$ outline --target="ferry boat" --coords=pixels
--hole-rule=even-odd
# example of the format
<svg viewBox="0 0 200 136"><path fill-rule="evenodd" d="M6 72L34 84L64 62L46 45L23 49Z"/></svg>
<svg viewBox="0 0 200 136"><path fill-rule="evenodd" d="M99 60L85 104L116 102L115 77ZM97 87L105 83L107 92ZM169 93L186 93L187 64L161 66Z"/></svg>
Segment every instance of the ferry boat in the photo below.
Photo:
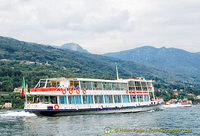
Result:
<svg viewBox="0 0 200 136"><path fill-rule="evenodd" d="M30 92L25 93L25 100L24 111L34 113L38 115L45 115L49 116L58 115L63 115L86 114L112 113L129 112L136 112L152 110L157 109L164 102L160 99L155 99L154 93L153 80L147 80L143 78L131 79L126 79L108 80L100 79L78 78L49 78L45 79L40 79L36 86L30 89Z"/></svg>
<svg viewBox="0 0 200 136"><path fill-rule="evenodd" d="M181 107L192 107L192 101L186 100L188 99L180 100L179 101L175 99L173 99L169 100L165 105L162 106L168 108Z"/></svg>

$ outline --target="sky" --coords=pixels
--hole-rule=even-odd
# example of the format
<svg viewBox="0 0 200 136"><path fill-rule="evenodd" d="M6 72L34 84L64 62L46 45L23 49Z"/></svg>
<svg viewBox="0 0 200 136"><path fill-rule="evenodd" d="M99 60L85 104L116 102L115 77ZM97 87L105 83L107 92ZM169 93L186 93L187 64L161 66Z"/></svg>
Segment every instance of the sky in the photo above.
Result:
<svg viewBox="0 0 200 136"><path fill-rule="evenodd" d="M22 41L33 42L50 45L55 45L59 46L71 42L77 43L90 52L98 54L121 51L143 46L148 45L160 48L161 47L170 47L184 49L191 52L200 52L200 0L0 0L0 35L2 36L11 37Z"/></svg>

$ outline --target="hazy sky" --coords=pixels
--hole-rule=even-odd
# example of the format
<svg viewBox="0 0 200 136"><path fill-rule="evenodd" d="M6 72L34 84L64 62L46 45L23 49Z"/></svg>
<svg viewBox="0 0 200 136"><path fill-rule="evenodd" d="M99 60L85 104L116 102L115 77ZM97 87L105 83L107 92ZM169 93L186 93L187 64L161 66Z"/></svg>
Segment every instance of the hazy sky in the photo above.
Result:
<svg viewBox="0 0 200 136"><path fill-rule="evenodd" d="M0 0L0 35L3 36L12 37L20 40L45 44L56 45L61 45L66 43L73 42L80 44L84 48L93 53L104 53L130 49L146 45L151 45L157 47L172 47L179 48L194 52L200 52L200 0Z"/></svg>

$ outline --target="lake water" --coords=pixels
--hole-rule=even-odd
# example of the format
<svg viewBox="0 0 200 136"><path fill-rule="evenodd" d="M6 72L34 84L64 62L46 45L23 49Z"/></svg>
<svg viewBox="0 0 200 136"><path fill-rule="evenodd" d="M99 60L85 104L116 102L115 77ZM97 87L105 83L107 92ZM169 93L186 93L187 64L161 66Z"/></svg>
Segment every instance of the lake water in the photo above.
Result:
<svg viewBox="0 0 200 136"><path fill-rule="evenodd" d="M147 136L166 136L164 135L199 136L200 134L200 106L194 106L192 107L166 108L162 110L158 111L153 111L137 113L115 114L93 115L83 115L69 116L51 117L37 116L33 114L18 110L0 110L0 135L4 136L8 135L12 135L28 136L26 135L43 136L89 136L87 135L96 136L116 136L114 135L138 136L142 135ZM111 129L111 133L105 135L104 129L107 127ZM156 131L163 131L161 132L154 132ZM168 132L170 131L177 131L175 132ZM139 131L141 132L134 132Z"/></svg>

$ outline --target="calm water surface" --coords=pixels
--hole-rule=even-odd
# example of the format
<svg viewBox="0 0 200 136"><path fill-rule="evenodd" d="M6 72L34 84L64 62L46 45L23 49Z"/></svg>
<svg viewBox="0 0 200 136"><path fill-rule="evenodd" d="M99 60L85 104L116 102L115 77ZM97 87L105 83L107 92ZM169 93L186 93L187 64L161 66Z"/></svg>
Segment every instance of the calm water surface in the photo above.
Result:
<svg viewBox="0 0 200 136"><path fill-rule="evenodd" d="M107 136L120 135L118 136L125 135L138 136L142 135L147 136L151 135L152 136L156 135L160 136L171 135L178 136L176 135L185 136L200 136L200 106L194 106L192 107L166 108L162 110L158 111L154 111L138 113L115 114L93 115L81 115L71 116L49 117L38 117L33 114L27 113L23 111L11 110L8 111L4 110L0 110L0 135L6 136L7 135L16 135L25 136L30 135L41 136L56 136L54 135L63 136L77 136L81 135L85 136L89 135L100 136L106 135ZM148 128L160 130L179 129L182 131L180 132L150 132ZM105 135L104 128L109 126L111 129L111 133ZM133 128L140 129L148 132L133 132ZM125 129L132 132L119 132L120 130ZM183 129L187 129L193 132L183 132ZM118 130L118 132L114 131Z"/></svg>

